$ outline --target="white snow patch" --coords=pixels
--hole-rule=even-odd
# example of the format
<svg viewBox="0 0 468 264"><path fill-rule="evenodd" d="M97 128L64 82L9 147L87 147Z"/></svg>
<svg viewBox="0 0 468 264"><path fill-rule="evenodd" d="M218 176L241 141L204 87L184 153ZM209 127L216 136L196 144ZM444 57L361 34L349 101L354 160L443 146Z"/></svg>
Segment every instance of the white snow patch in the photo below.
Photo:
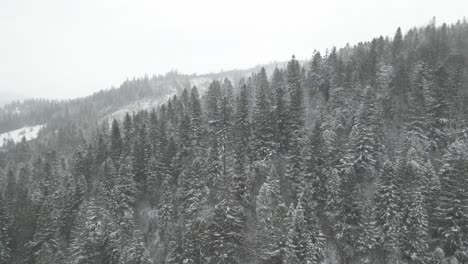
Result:
<svg viewBox="0 0 468 264"><path fill-rule="evenodd" d="M141 110L155 108L159 107L162 104L166 102L176 94L172 93L160 98L147 98L136 101L130 104L124 106L120 109L114 112L103 117L101 120L109 120L110 122L114 119L121 120L123 120L126 114L129 113L135 113Z"/></svg>
<svg viewBox="0 0 468 264"><path fill-rule="evenodd" d="M103 121L107 120L110 124L113 119L123 120L127 113L135 113L141 110L148 109L156 108L165 103L175 95L176 95L176 89L174 88L172 93L162 97L156 98L146 98L138 100L123 107L111 113L106 115L99 120ZM207 91L210 83L214 80L212 78L202 77L196 77L190 78L190 88L196 86L201 96L203 94Z"/></svg>
<svg viewBox="0 0 468 264"><path fill-rule="evenodd" d="M11 140L16 143L21 142L22 138L25 137L27 141L37 138L38 134L41 129L45 127L45 124L41 124L43 125L40 125L25 127L15 130L7 132L0 134L0 146Z"/></svg>
<svg viewBox="0 0 468 264"><path fill-rule="evenodd" d="M209 85L213 80L212 78L202 77L196 77L191 79L190 80L190 85L191 87L196 86L198 90L200 95L202 94L208 89Z"/></svg>

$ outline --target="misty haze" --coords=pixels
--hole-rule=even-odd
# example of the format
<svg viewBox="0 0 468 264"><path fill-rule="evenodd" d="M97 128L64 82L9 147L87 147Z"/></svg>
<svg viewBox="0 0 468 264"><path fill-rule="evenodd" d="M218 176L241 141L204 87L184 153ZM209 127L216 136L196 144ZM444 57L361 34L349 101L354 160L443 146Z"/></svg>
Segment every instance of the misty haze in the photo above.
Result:
<svg viewBox="0 0 468 264"><path fill-rule="evenodd" d="M468 2L459 0L435 1L343 1L219 1L211 0L189 1L112 0L92 1L19 0L2 3L0 11L0 260L1 264L468 264L468 20Z"/></svg>

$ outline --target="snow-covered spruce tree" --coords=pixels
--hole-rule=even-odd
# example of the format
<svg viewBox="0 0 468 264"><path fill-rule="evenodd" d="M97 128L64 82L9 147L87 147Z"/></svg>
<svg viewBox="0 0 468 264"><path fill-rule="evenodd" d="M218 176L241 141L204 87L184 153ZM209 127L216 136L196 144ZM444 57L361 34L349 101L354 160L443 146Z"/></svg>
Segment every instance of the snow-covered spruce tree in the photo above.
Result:
<svg viewBox="0 0 468 264"><path fill-rule="evenodd" d="M59 233L61 219L64 215L62 209L62 203L65 197L70 198L74 197L64 190L63 180L65 173L61 164L59 164L56 153L49 153L41 169L43 176L39 181L34 191L33 189L32 197L35 203L35 210L33 214L35 222L33 223L34 229L31 240L26 245L26 253L23 260L27 263L51 263L63 261L64 253L64 243L63 238ZM71 186L76 183L70 181ZM66 176L71 178L71 175Z"/></svg>
<svg viewBox="0 0 468 264"><path fill-rule="evenodd" d="M209 86L206 96L206 114L208 119L208 123L213 127L218 127L218 123L221 117L219 116L221 115L220 108L222 96L221 89L221 84L217 81L213 81Z"/></svg>
<svg viewBox="0 0 468 264"><path fill-rule="evenodd" d="M158 146L158 142L160 139L160 133L159 129L160 121L161 121L158 115L158 112L153 108L150 113L148 124L148 138L150 146L150 156L149 158L153 157L153 151L155 151L157 144ZM123 154L127 156L129 155L127 154Z"/></svg>
<svg viewBox="0 0 468 264"><path fill-rule="evenodd" d="M233 181L234 187L233 191L237 199L245 204L249 201L249 195L247 183L249 170L250 158L250 138L251 134L250 128L248 104L249 104L248 99L247 89L246 85L242 85L237 100L236 110L234 115L233 138L233 143L234 170Z"/></svg>
<svg viewBox="0 0 468 264"><path fill-rule="evenodd" d="M213 210L207 226L207 253L208 263L242 263L246 256L247 249L243 247L245 241L246 213L242 198L238 196L238 183L234 182L239 178L234 176L231 170L223 171L219 174L219 187Z"/></svg>
<svg viewBox="0 0 468 264"><path fill-rule="evenodd" d="M367 87L364 93L364 97L357 113L350 137L351 147L349 154L355 170L358 182L367 182L375 180L377 172L380 166L380 157L383 150L382 137L383 135L380 114L380 109L377 103L374 89Z"/></svg>
<svg viewBox="0 0 468 264"><path fill-rule="evenodd" d="M193 219L197 218L198 213L201 209L203 205L207 202L208 196L208 188L205 179L202 177L205 175L202 167L203 165L201 159L197 157L193 161L190 166L187 170L183 172L179 179L179 185L180 187L178 195L179 203L181 207L181 212L183 213L184 223L189 224Z"/></svg>
<svg viewBox="0 0 468 264"><path fill-rule="evenodd" d="M330 163L328 146L327 146L322 134L323 130L321 119L318 117L312 132L308 137L307 143L304 147L303 156L304 178L304 182L313 190L309 191L314 195L314 200L318 201L321 205L326 201L326 193L325 189L326 181L326 173Z"/></svg>
<svg viewBox="0 0 468 264"><path fill-rule="evenodd" d="M179 98L178 104L179 112L186 114L188 113L188 109L190 102L189 90L187 87L183 89L182 93Z"/></svg>
<svg viewBox="0 0 468 264"><path fill-rule="evenodd" d="M337 238L342 236L339 231L342 230L342 220L343 212L342 208L344 201L342 186L342 181L340 176L338 170L333 168L329 172L326 183L325 187L327 196L325 202L325 214L327 218L335 232L337 232Z"/></svg>
<svg viewBox="0 0 468 264"><path fill-rule="evenodd" d="M110 195L111 192L115 184L115 181L117 177L117 171L112 160L108 157L102 164L99 169L98 174L99 181L103 186L109 195Z"/></svg>
<svg viewBox="0 0 468 264"><path fill-rule="evenodd" d="M147 126L146 122L142 122L144 123L138 128L136 132L137 136L134 146L133 168L134 170L134 179L137 185L139 192L144 193L146 190L147 179L146 170L149 159L150 144L149 144L147 132Z"/></svg>
<svg viewBox="0 0 468 264"><path fill-rule="evenodd" d="M404 259L410 263L416 263L421 264L427 262L427 256L429 244L428 223L428 218L423 195L421 190L418 186L410 190L409 198L412 200L409 203L402 227L402 231L403 235L401 239L401 247Z"/></svg>
<svg viewBox="0 0 468 264"><path fill-rule="evenodd" d="M288 119L289 117L288 125L288 129L291 136L295 135L301 131L304 123L303 94L303 89L301 79L300 67L299 63L294 56L288 63L287 69L287 82L286 80L289 96L289 107Z"/></svg>
<svg viewBox="0 0 468 264"><path fill-rule="evenodd" d="M398 179L395 171L395 167L392 161L387 161L383 167L383 172L379 180L377 193L376 196L376 209L377 225L380 229L382 234L381 241L386 257L388 258L395 254L398 248L398 242L400 238L400 229L402 222L402 209L400 208L401 202L401 191L398 185Z"/></svg>
<svg viewBox="0 0 468 264"><path fill-rule="evenodd" d="M274 258L278 258L284 250L284 243L285 235L288 226L285 222L287 211L286 205L284 203L284 199L281 194L280 186L280 182L273 166L268 175L266 180L261 187L256 202L257 224L257 243L259 251L259 258L265 261Z"/></svg>
<svg viewBox="0 0 468 264"><path fill-rule="evenodd" d="M434 99L432 93L433 79L426 64L422 63L417 65L415 69L414 78L409 95L409 113L407 118L406 131L410 136L423 141L427 141L428 147L432 144L429 141L427 130L429 127L429 119L428 110Z"/></svg>
<svg viewBox="0 0 468 264"><path fill-rule="evenodd" d="M305 232L306 226L302 207L299 202L296 207L291 203L288 210L287 221L288 226L286 240L286 254L285 261L288 263L295 263L293 264L305 263L307 254L308 246L308 241L307 232Z"/></svg>
<svg viewBox="0 0 468 264"><path fill-rule="evenodd" d="M272 78L271 83L271 88L273 93L274 103L274 114L273 118L274 122L275 140L278 152L282 154L285 154L288 148L288 139L287 124L288 120L287 113L286 90L285 77L284 71L277 68L275 68Z"/></svg>
<svg viewBox="0 0 468 264"><path fill-rule="evenodd" d="M313 57L311 61L310 62L307 73L307 78L306 83L308 92L310 97L314 97L318 94L319 88L323 81L323 71L322 66L323 68L322 62L323 64L321 53L319 52L315 52Z"/></svg>
<svg viewBox="0 0 468 264"><path fill-rule="evenodd" d="M232 126L232 123L234 115L235 103L234 88L229 78L225 78L222 85L221 90L222 88L222 97L223 101L221 101L221 108L223 116L225 126L227 125Z"/></svg>
<svg viewBox="0 0 468 264"><path fill-rule="evenodd" d="M220 195L219 191L221 187L223 174L223 167L222 160L220 156L220 151L219 140L216 138L212 138L208 149L208 155L204 162L207 175L207 179L206 184L209 189L209 198L210 202L216 202Z"/></svg>
<svg viewBox="0 0 468 264"><path fill-rule="evenodd" d="M357 254L360 256L366 257L372 250L376 248L378 239L380 234L376 224L375 208L368 196L369 188L363 185L351 184L347 181L341 182L342 186L341 193L338 193L341 203L332 216L335 218L333 225L336 237L345 243L343 248L345 256L349 258Z"/></svg>
<svg viewBox="0 0 468 264"><path fill-rule="evenodd" d="M150 203L154 205L158 205L162 195L162 184L165 179L173 179L172 173L173 159L172 161L173 152L169 147L167 135L166 121L161 118L158 122L154 134L158 137L154 139L154 144L152 154L146 168L147 172L147 194L150 200Z"/></svg>
<svg viewBox="0 0 468 264"><path fill-rule="evenodd" d="M268 94L270 87L264 67L256 76L256 88L255 105L253 118L254 122L254 137L252 143L252 148L255 150L254 159L260 162L270 155L275 148L274 143L274 129L272 121L271 105Z"/></svg>
<svg viewBox="0 0 468 264"><path fill-rule="evenodd" d="M127 154L131 152L132 144L132 136L134 132L134 130L132 116L127 112L123 120L122 125L122 139L123 141L122 152L127 153Z"/></svg>
<svg viewBox="0 0 468 264"><path fill-rule="evenodd" d="M448 127L449 123L449 106L446 100L445 92L448 88L448 74L444 66L440 66L439 68L434 71L433 78L433 82L431 94L433 99L432 99L428 109L428 114L430 119L429 124L429 130L430 128L429 137L433 143L435 148L440 151L447 146L449 139Z"/></svg>
<svg viewBox="0 0 468 264"><path fill-rule="evenodd" d="M286 177L288 180L288 184L290 187L288 196L288 200L292 202L297 202L298 196L302 190L304 185L302 154L299 152L302 147L301 141L297 138L294 139L290 141L292 149L287 156L288 161L287 162Z"/></svg>
<svg viewBox="0 0 468 264"><path fill-rule="evenodd" d="M285 259L287 263L307 264L310 263L320 263L321 259L321 245L317 237L310 237L314 235L309 232L307 223L304 216L304 209L299 201L296 208L290 207L288 215L288 223L289 227L286 242L286 250L287 254Z"/></svg>
<svg viewBox="0 0 468 264"><path fill-rule="evenodd" d="M399 121L404 121L407 115L405 110L408 108L408 98L410 82L408 64L405 56L401 54L401 34L397 31L393 45L393 53L391 65L392 65L394 69L394 73L390 85L390 95L392 103L393 113L393 118Z"/></svg>
<svg viewBox="0 0 468 264"><path fill-rule="evenodd" d="M178 125L178 132L177 130L179 144L178 145L179 153L181 153L180 157L178 157L178 161L182 163L187 162L190 160L192 152L191 131L190 117L186 114L182 114L180 118L180 121Z"/></svg>
<svg viewBox="0 0 468 264"><path fill-rule="evenodd" d="M131 159L127 157L128 158L122 158L120 162L120 166L111 196L111 213L116 224L121 231L120 238L123 242L131 237L134 226L133 220L134 216L134 207L136 202L137 190L136 184L134 178L132 163Z"/></svg>
<svg viewBox="0 0 468 264"><path fill-rule="evenodd" d="M159 232L160 236L164 239L171 234L171 228L174 223L175 217L176 212L174 206L174 187L171 181L171 178L166 176L163 180L161 188L161 197L158 206L158 224Z"/></svg>
<svg viewBox="0 0 468 264"><path fill-rule="evenodd" d="M116 162L120 160L120 156L122 152L123 144L121 136L120 129L118 121L114 119L112 123L111 131L110 146L110 154L113 160Z"/></svg>
<svg viewBox="0 0 468 264"><path fill-rule="evenodd" d="M73 155L71 162L71 172L73 176L78 177L84 177L87 185L87 191L91 191L92 181L91 177L92 173L92 166L93 160L91 150L79 146Z"/></svg>
<svg viewBox="0 0 468 264"><path fill-rule="evenodd" d="M300 203L303 208L304 212L304 218L309 239L309 254L311 259L311 263L320 263L323 257L324 238L321 230L321 226L318 217L317 204L311 189L310 187L304 190L300 197Z"/></svg>
<svg viewBox="0 0 468 264"><path fill-rule="evenodd" d="M56 192L48 196L43 201L39 211L35 225L35 230L33 238L27 245L28 252L26 262L29 263L40 263L42 264L59 262L63 260L63 252L61 246L62 241L58 235L59 227L58 219L59 215L59 210L57 201L60 199L60 192Z"/></svg>
<svg viewBox="0 0 468 264"><path fill-rule="evenodd" d="M155 205L158 203L161 195L162 175L159 170L159 164L155 157L151 157L147 165L146 172L148 178L147 179L147 197L150 203L150 204Z"/></svg>
<svg viewBox="0 0 468 264"><path fill-rule="evenodd" d="M133 235L132 235L131 239L127 240L124 247L122 249L122 254L118 264L151 264L152 262L150 261L148 252L143 242L143 238L142 234L138 231L134 231Z"/></svg>
<svg viewBox="0 0 468 264"><path fill-rule="evenodd" d="M288 130L289 143L287 155L287 164L286 177L288 180L289 189L288 200L290 202L297 203L298 199L298 196L302 190L304 181L303 176L303 163L301 150L303 146L304 132L303 127L304 123L303 94L303 88L301 84L301 75L299 62L294 57L288 62L287 71L287 82L289 97L288 113L287 132Z"/></svg>
<svg viewBox="0 0 468 264"><path fill-rule="evenodd" d="M225 178L229 172L232 161L231 157L232 151L232 131L233 127L232 120L232 115L230 107L230 99L224 97L221 102L221 110L220 129L218 139L219 137L219 155L222 167L222 173Z"/></svg>
<svg viewBox="0 0 468 264"><path fill-rule="evenodd" d="M202 112L198 89L194 86L191 91L190 96L190 108L189 106L190 114L189 112L190 120L191 130L192 136L191 134L192 143L195 148L199 148L201 147L201 143L203 132L202 121Z"/></svg>
<svg viewBox="0 0 468 264"><path fill-rule="evenodd" d="M223 97L225 97L229 99L229 109L233 110L233 104L232 104L235 100L234 93L234 89L235 89L230 79L231 78L225 77L223 81L221 89L222 89L222 93Z"/></svg>
<svg viewBox="0 0 468 264"><path fill-rule="evenodd" d="M361 230L359 228L362 215L360 208L362 196L362 191L360 187L356 185L346 186L346 184L351 184L347 181L342 181L342 192L343 202L337 212L337 219L334 224L334 229L337 238L341 240L344 244L343 248L344 254L347 258L349 258L356 253L354 249L356 249L360 246L358 242Z"/></svg>
<svg viewBox="0 0 468 264"><path fill-rule="evenodd" d="M381 236L380 231L376 225L376 221L375 208L371 201L368 201L361 198L359 205L359 214L360 212L359 221L356 237L358 239L355 241L357 251L366 255L362 258L365 260L368 259L371 251L375 249Z"/></svg>
<svg viewBox="0 0 468 264"><path fill-rule="evenodd" d="M207 250L206 246L208 242L208 235L207 231L206 222L202 218L198 218L185 225L185 233L183 236L183 246L182 244L183 251L180 258L182 263L193 264L198 264L207 263L206 254Z"/></svg>
<svg viewBox="0 0 468 264"><path fill-rule="evenodd" d="M9 168L7 174L5 188L0 194L3 200L2 202L2 206L5 206L6 211L4 211L5 215L5 219L9 218L11 222L8 226L7 234L8 246L10 250L14 250L17 246L16 237L14 237L16 225L12 224L16 222L16 208L20 201L17 200L16 191L17 193L16 172L13 168Z"/></svg>
<svg viewBox="0 0 468 264"><path fill-rule="evenodd" d="M218 187L224 168L223 164L224 158L224 142L227 131L224 129L226 124L223 114L223 100L221 92L221 87L219 81L213 81L209 86L206 97L206 113L208 120L208 140L207 145L208 153L208 157L206 157L207 181L206 181L210 190L209 201L215 201L218 196Z"/></svg>
<svg viewBox="0 0 468 264"><path fill-rule="evenodd" d="M376 79L377 75L379 58L379 54L377 54L378 39L374 38L371 42L369 51L367 55L367 59L364 65L365 65L366 77L367 81L371 86L375 87L376 85Z"/></svg>
<svg viewBox="0 0 468 264"><path fill-rule="evenodd" d="M95 153L94 158L95 156L94 162L94 166L95 168L99 168L103 162L107 159L109 150L108 149L108 144L106 140L107 136L107 135L103 133L107 133L107 131L98 131L98 136L95 143L94 144L93 148L93 153Z"/></svg>
<svg viewBox="0 0 468 264"><path fill-rule="evenodd" d="M436 205L434 214L435 220L435 231L443 249L448 256L452 256L455 252L460 251L467 246L468 232L468 209L467 211L468 199L467 189L468 187L468 181L465 176L468 172L468 145L466 139L462 138L451 144L443 159L443 165L440 171L440 180L441 184L440 195Z"/></svg>
<svg viewBox="0 0 468 264"><path fill-rule="evenodd" d="M111 218L107 210L99 205L95 198L91 198L84 202L80 207L80 211L77 219L79 219L79 225L76 226L73 231L73 240L69 248L69 255L67 263L74 264L93 264L110 263L105 261L107 260L106 253L108 250L105 246L108 233L107 232L107 226Z"/></svg>
<svg viewBox="0 0 468 264"><path fill-rule="evenodd" d="M242 234L245 218L244 213L242 208L236 200L231 194L228 194L219 204L215 205L213 218L208 228L209 235L208 240L208 263L231 264L239 264L242 256L242 248L243 234Z"/></svg>
<svg viewBox="0 0 468 264"><path fill-rule="evenodd" d="M8 171L7 176L7 180L4 192L3 191L3 196L10 210L14 207L15 201L16 180L16 176L14 171L11 167Z"/></svg>
<svg viewBox="0 0 468 264"><path fill-rule="evenodd" d="M21 231L19 230L31 230L30 226L31 227L34 223L34 218L30 215L34 207L31 198L31 193L30 191L32 183L31 174L31 168L29 164L25 164L19 168L18 178L15 192L16 198L14 214L15 223L15 232L17 232L16 239L16 250L23 250L24 246L23 245L28 241L30 233L31 232Z"/></svg>
<svg viewBox="0 0 468 264"><path fill-rule="evenodd" d="M5 201L0 194L0 263L5 264L10 263L11 253L11 247L10 243L11 241L10 230L12 223L11 216L7 208Z"/></svg>
<svg viewBox="0 0 468 264"><path fill-rule="evenodd" d="M85 180L82 175L74 176L71 173L65 172L58 188L55 194L56 212L58 232L57 237L61 240L62 244L61 246L65 246L69 244L71 239L71 234L74 222L73 221L77 214L84 195L87 188ZM65 251L64 247L63 251Z"/></svg>
<svg viewBox="0 0 468 264"><path fill-rule="evenodd" d="M391 50L392 60L395 61L399 58L402 52L403 48L403 37L402 32L400 27L399 26L393 38L393 40Z"/></svg>
<svg viewBox="0 0 468 264"><path fill-rule="evenodd" d="M330 92L332 86L338 86L339 82L338 83L339 78L338 73L338 55L336 47L332 47L330 51L323 58L324 62L323 73L325 79L320 88L321 93L325 102L327 102L330 98Z"/></svg>
<svg viewBox="0 0 468 264"><path fill-rule="evenodd" d="M452 121L452 126L456 128L462 128L462 125L466 125L466 110L462 110L464 102L463 101L463 86L466 81L466 59L459 53L451 55L448 59L448 63L451 67L450 75L449 80L449 84L446 95L448 99L450 108L450 121Z"/></svg>

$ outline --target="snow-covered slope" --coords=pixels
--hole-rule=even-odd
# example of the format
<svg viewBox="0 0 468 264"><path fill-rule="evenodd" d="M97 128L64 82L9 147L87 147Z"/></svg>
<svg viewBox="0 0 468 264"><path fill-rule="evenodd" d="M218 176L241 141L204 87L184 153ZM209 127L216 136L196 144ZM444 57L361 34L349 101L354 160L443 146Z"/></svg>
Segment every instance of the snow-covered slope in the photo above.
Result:
<svg viewBox="0 0 468 264"><path fill-rule="evenodd" d="M196 77L190 79L190 85L191 87L196 86L200 94L204 94L208 88L210 83L213 81L213 78L203 77Z"/></svg>
<svg viewBox="0 0 468 264"><path fill-rule="evenodd" d="M126 113L131 113L146 109L156 108L167 101L168 99L172 97L175 93L163 97L161 98L147 98L136 101L130 104L124 106L118 110L107 115L102 118L101 120L107 120L111 121L114 119L121 120L125 117Z"/></svg>
<svg viewBox="0 0 468 264"><path fill-rule="evenodd" d="M30 140L35 139L38 135L39 131L46 125L37 125L35 126L25 127L15 130L7 132L0 134L0 146L1 146L5 143L10 140L12 140L16 143L21 141L23 137L23 136L27 139L25 140Z"/></svg>
<svg viewBox="0 0 468 264"><path fill-rule="evenodd" d="M107 120L110 122L114 119L121 120L125 117L126 113L132 113L140 111L140 110L156 108L165 103L177 93L174 89L174 92L165 96L157 98L149 98L141 99L124 106L121 108L109 114L108 114L101 118L101 121ZM190 79L190 87L196 86L201 94L205 93L210 83L214 79L205 77L195 77Z"/></svg>

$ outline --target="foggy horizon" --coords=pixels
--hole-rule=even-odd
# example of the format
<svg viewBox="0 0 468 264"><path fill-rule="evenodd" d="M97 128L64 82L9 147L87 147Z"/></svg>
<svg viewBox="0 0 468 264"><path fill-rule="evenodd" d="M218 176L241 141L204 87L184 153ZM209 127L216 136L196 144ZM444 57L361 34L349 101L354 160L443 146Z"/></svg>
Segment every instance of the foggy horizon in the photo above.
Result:
<svg viewBox="0 0 468 264"><path fill-rule="evenodd" d="M130 2L124 1L102 1L98 3L91 1L69 2L43 1L39 3L25 0L6 3L0 12L0 31L7 41L0 43L0 56L4 59L0 69L0 93L30 98L43 98L66 99L86 96L101 90L119 86L125 79L163 74L173 70L186 74L202 74L239 69L244 69L273 62L287 61L293 54L300 60L310 59L315 49L322 52L335 46L339 49L347 44L353 45L382 35L392 37L398 27L404 32L416 26L423 26L436 16L437 25L454 23L464 18L464 8L466 4L461 1L447 1L442 4L432 1L424 1L381 3L365 1L358 4L336 0L329 3L310 4L305 1L294 1L284 6L266 1L258 1L251 4L247 1L220 3L208 0L197 3L185 3L181 1L166 3L142 0Z"/></svg>

